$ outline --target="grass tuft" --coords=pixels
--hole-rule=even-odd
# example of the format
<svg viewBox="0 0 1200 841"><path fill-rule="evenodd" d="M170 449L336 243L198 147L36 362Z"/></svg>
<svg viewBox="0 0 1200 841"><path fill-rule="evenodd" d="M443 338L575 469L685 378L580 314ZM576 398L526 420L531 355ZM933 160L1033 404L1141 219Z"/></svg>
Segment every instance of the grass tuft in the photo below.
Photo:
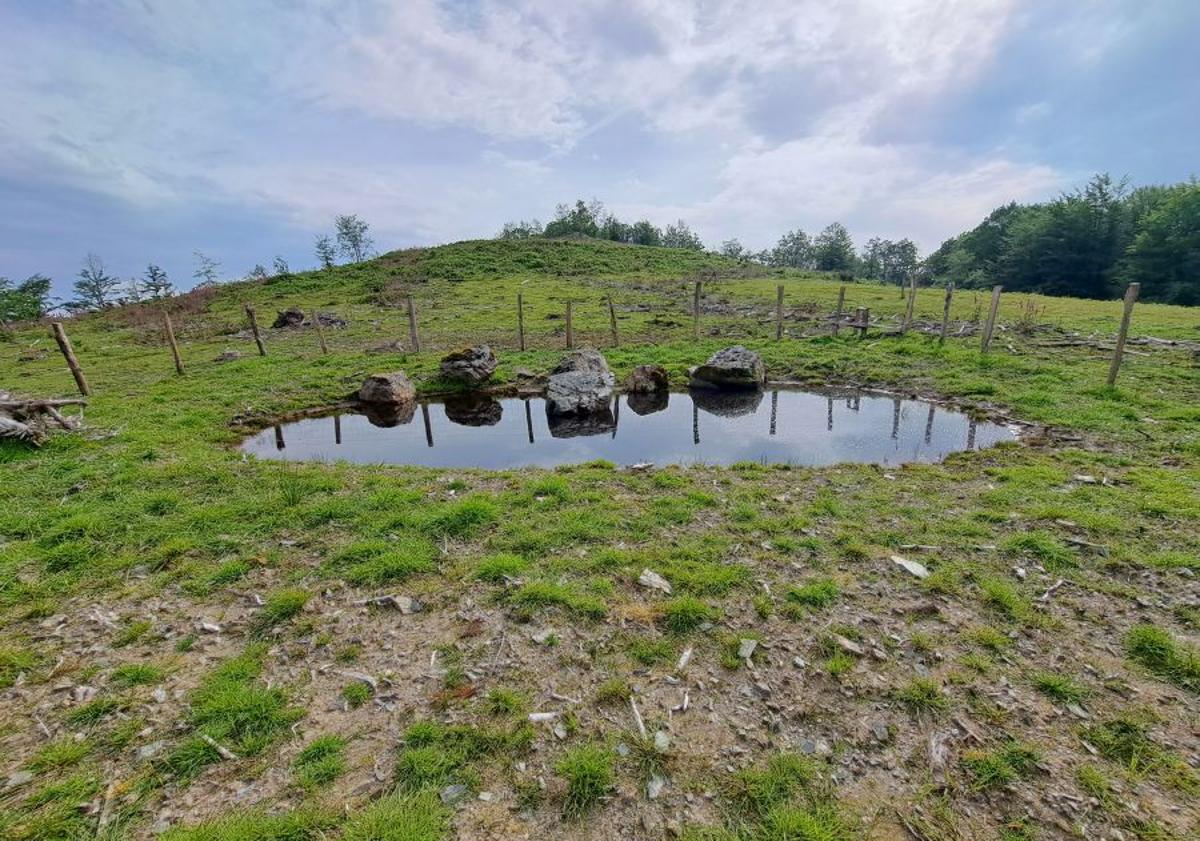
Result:
<svg viewBox="0 0 1200 841"><path fill-rule="evenodd" d="M612 787L614 782L613 755L608 749L597 745L586 744L572 749L556 764L556 771L567 783L562 810L565 817L578 818L595 808L601 799Z"/></svg>
<svg viewBox="0 0 1200 841"><path fill-rule="evenodd" d="M1200 652L1186 644L1178 643L1168 632L1151 625L1137 625L1126 636L1126 646L1129 657L1160 677L1183 688L1200 693Z"/></svg>

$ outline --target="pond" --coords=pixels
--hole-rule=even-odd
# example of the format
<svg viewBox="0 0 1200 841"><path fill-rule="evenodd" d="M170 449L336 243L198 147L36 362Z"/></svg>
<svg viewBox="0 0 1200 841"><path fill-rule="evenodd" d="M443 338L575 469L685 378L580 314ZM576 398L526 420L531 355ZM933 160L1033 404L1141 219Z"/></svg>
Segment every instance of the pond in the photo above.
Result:
<svg viewBox="0 0 1200 841"><path fill-rule="evenodd" d="M397 413L344 413L304 419L265 429L242 443L242 450L262 458L289 460L397 464L450 468L508 469L527 466L548 467L604 459L620 465L641 463L726 465L744 461L811 466L850 462L896 465L909 462L936 462L953 452L978 449L1017 438L1012 427L980 421L929 403L862 392L815 393L789 389L772 391L633 394L615 396L609 411L582 418L547 417L543 398L499 398L471 395L409 405Z"/></svg>

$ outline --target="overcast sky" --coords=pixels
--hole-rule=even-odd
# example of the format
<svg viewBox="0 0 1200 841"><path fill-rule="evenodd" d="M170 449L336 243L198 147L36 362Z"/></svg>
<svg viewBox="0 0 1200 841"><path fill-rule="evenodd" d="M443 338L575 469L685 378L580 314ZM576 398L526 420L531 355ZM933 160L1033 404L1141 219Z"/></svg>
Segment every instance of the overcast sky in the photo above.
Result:
<svg viewBox="0 0 1200 841"><path fill-rule="evenodd" d="M340 213L357 213L369 221L379 250L494 235L505 220L551 217L557 202L597 196L623 219L687 220L711 247L732 236L757 249L798 225L811 232L840 219L860 244L869 236L913 237L925 252L1004 202L1042 200L1105 170L1139 184L1181 181L1200 170L1200 8L1198 0L757 0L746 2L563 0L354 2L341 0L0 0L0 275L51 274L63 295L87 251L96 252L122 277L142 272L148 261L163 265L179 286L190 286L196 248L221 261L225 277L238 277L280 253L296 268L313 266L312 241Z"/></svg>

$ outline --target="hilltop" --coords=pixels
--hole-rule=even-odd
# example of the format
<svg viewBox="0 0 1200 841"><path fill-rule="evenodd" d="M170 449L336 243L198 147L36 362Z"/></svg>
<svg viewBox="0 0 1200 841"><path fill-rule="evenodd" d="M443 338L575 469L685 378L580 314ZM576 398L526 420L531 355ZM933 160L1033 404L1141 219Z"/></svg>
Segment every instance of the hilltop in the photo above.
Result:
<svg viewBox="0 0 1200 841"><path fill-rule="evenodd" d="M185 373L176 375L156 304L71 318L65 325L93 391L79 432L56 434L41 449L0 440L0 834L13 838L281 839L689 838L752 841L871 838L1187 837L1197 831L1200 604L1200 379L1195 356L1200 310L1152 303L1135 307L1130 351L1114 388L1104 382L1121 302L1004 294L996 340L985 356L975 329L989 302L973 290L954 296L949 339L937 342L944 290L920 289L911 332L899 335L906 303L896 288L678 250L582 240L474 241L388 254L359 264L195 291L169 301ZM342 401L369 373L404 369L424 395L442 391L437 362L452 348L488 341L500 356L499 383L551 368L563 353L568 300L576 345L601 348L620 379L638 364L661 363L680 388L687 368L735 342L761 352L773 381L880 388L1023 427L1022 442L901 467L665 466L638 470L599 461L559 468L492 471L254 460L235 448L244 434L291 413ZM0 341L0 389L28 396L70 396L74 386L45 324L23 324ZM831 335L829 318L844 284L846 312L870 308L869 333ZM324 320L325 354L313 326L269 328L290 307ZM243 307L256 307L267 355L258 356ZM646 568L671 582L670 596L637 583ZM523 296L527 350L517 350L516 295ZM409 341L407 297L415 301L421 349ZM775 340L776 288L784 286L783 338ZM914 577L893 557L919 562L929 575ZM702 291L698 332L691 311L697 281ZM612 347L609 299L621 342Z"/></svg>

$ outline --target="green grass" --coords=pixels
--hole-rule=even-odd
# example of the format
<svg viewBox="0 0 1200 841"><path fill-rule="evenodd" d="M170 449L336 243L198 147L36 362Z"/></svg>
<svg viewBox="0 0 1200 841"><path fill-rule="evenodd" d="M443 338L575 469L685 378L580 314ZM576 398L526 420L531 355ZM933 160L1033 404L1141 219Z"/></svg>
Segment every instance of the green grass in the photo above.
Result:
<svg viewBox="0 0 1200 841"><path fill-rule="evenodd" d="M252 634L261 636L298 615L309 601L311 594L303 590L287 589L270 594L252 623L251 630Z"/></svg>
<svg viewBox="0 0 1200 841"><path fill-rule="evenodd" d="M28 769L38 772L42 772L66 768L79 764L91 751L93 746L88 740L78 741L70 737L61 737L39 748L27 764Z"/></svg>
<svg viewBox="0 0 1200 841"><path fill-rule="evenodd" d="M221 818L191 826L171 828L158 837L164 841L315 841L327 837L325 831L336 825L336 819L329 814L316 811L302 810L280 814L271 814L258 810L237 812Z"/></svg>
<svg viewBox="0 0 1200 841"><path fill-rule="evenodd" d="M475 566L474 577L478 580L494 583L502 583L507 579L515 579L521 576L529 567L529 562L520 556L509 554L496 554L483 559Z"/></svg>
<svg viewBox="0 0 1200 841"><path fill-rule="evenodd" d="M300 751L293 763L293 771L297 784L306 789L316 788L330 784L344 773L346 769L345 752L346 742L341 736L327 735L316 738Z"/></svg>
<svg viewBox="0 0 1200 841"><path fill-rule="evenodd" d="M695 631L705 624L714 621L717 617L718 613L711 605L697 598L688 596L680 596L670 600L663 605L660 620L662 626L674 634L687 634Z"/></svg>
<svg viewBox="0 0 1200 841"><path fill-rule="evenodd" d="M1154 720L1151 714L1146 711L1130 709L1082 730L1081 736L1099 751L1100 755L1122 767L1131 774L1138 776L1151 775L1182 792L1194 795L1200 794L1200 773L1190 767L1180 758L1162 746L1151 737L1150 730Z"/></svg>
<svg viewBox="0 0 1200 841"><path fill-rule="evenodd" d="M1193 647L1176 641L1168 632L1151 625L1139 625L1130 630L1126 637L1126 646L1129 657L1156 675L1183 688L1200 693L1200 651Z"/></svg>
<svg viewBox="0 0 1200 841"><path fill-rule="evenodd" d="M165 676L165 670L152 664L139 663L122 665L114 669L111 674L110 679L115 685L128 687L148 685L161 682Z"/></svg>
<svg viewBox="0 0 1200 841"><path fill-rule="evenodd" d="M950 706L949 700L936 681L928 678L915 678L905 686L896 691L895 696L911 713L923 713L938 714L947 711Z"/></svg>
<svg viewBox="0 0 1200 841"><path fill-rule="evenodd" d="M396 777L399 788L407 792L417 792L427 787L440 787L458 782L474 789L479 781L473 765L498 757L519 757L528 751L533 741L534 733L528 724L514 725L511 729L495 728L480 728L469 725L443 725L430 721L420 721L411 725L404 734L404 746L397 761Z"/></svg>
<svg viewBox="0 0 1200 841"><path fill-rule="evenodd" d="M352 584L363 587L375 587L404 581L413 576L433 572L436 568L435 560L436 548L430 540L419 536L408 535L390 540L377 539L355 542L335 554L332 559L333 568L340 571L345 579Z"/></svg>
<svg viewBox="0 0 1200 841"><path fill-rule="evenodd" d="M1003 745L990 751L980 750L970 750L963 753L961 762L970 777L972 789L979 791L1006 786L1021 778L1029 776L1035 769L1040 757L1033 747L1015 740L1011 740Z"/></svg>
<svg viewBox="0 0 1200 841"><path fill-rule="evenodd" d="M579 818L597 807L600 801L612 788L615 779L613 754L606 748L597 745L585 744L571 749L555 764L555 772L567 782L562 807L563 815L568 818Z"/></svg>
<svg viewBox="0 0 1200 841"><path fill-rule="evenodd" d="M594 700L598 705L607 706L624 705L632 695L632 689L623 678L614 677L606 680L597 687L594 696Z"/></svg>
<svg viewBox="0 0 1200 841"><path fill-rule="evenodd" d="M1032 674L1030 678L1031 683L1035 689L1054 700L1064 703L1081 703L1089 694L1087 689L1069 676L1051 672L1040 671Z"/></svg>
<svg viewBox="0 0 1200 841"><path fill-rule="evenodd" d="M549 608L559 608L571 614L590 619L598 619L604 616L606 609L604 602L599 598L586 593L576 584L545 581L532 581L506 594L506 602L519 610L531 612Z"/></svg>
<svg viewBox="0 0 1200 841"><path fill-rule="evenodd" d="M450 811L440 803L435 792L423 791L409 794L393 794L376 802L352 817L346 824L340 836L341 841L440 841L448 837L450 829Z"/></svg>
<svg viewBox="0 0 1200 841"><path fill-rule="evenodd" d="M496 687L489 691L485 699L486 708L491 715L519 717L524 715L528 712L530 705L529 697L524 693L516 690L501 687Z"/></svg>
<svg viewBox="0 0 1200 841"><path fill-rule="evenodd" d="M346 685L341 692L343 698L351 708L357 708L368 702L371 698L373 694L370 686L360 681L355 681Z"/></svg>
<svg viewBox="0 0 1200 841"><path fill-rule="evenodd" d="M821 609L829 606L838 598L840 591L836 582L829 578L822 578L797 587L789 587L785 594L785 611L791 618L802 620L809 609Z"/></svg>

